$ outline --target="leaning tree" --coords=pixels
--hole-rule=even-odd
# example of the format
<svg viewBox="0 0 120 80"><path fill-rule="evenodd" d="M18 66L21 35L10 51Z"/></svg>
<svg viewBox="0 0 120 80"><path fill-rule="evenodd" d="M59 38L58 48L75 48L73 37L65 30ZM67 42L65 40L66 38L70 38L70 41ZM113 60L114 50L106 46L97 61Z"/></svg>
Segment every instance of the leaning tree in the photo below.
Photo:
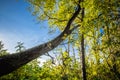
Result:
<svg viewBox="0 0 120 80"><path fill-rule="evenodd" d="M72 33L72 31L78 27L80 26L78 25L77 25L71 28L72 27L70 27L73 22L78 15L81 9L80 5L80 1L79 0L76 4L76 8L73 14L72 13L72 17L68 20L65 28L63 32L55 38L52 40L47 42L34 47L18 53L15 53L3 56L0 57L0 76L7 74L15 70L29 62L44 54L49 51L52 50L60 44L65 38L66 37ZM34 0L36 1L38 0Z"/></svg>

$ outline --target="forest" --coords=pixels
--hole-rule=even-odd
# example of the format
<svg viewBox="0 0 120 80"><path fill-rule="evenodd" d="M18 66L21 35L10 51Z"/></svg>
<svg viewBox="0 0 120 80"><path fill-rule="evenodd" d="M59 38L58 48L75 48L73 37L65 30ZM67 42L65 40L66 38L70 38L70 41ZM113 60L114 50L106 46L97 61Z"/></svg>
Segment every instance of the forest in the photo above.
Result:
<svg viewBox="0 0 120 80"><path fill-rule="evenodd" d="M15 48L16 52L12 54L7 51L4 47L3 41L0 41L0 80L120 80L120 0L26 0L26 2L30 4L29 9L30 13L37 18L36 19L36 20L41 21L48 21L49 26L48 26L51 31L51 36L57 29L61 32L58 36L53 39L52 39L47 42L31 48L29 49L25 49L24 43L20 42L18 42ZM38 59L43 55L48 57L48 58L45 62L41 64L41 61Z"/></svg>

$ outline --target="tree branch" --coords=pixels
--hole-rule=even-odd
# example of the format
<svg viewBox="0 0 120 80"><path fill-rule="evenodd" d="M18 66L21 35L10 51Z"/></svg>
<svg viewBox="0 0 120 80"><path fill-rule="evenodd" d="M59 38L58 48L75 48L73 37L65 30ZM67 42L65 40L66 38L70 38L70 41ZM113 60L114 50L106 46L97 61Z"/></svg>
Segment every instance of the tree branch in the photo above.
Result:
<svg viewBox="0 0 120 80"><path fill-rule="evenodd" d="M55 64L55 60L54 57L52 57L48 52L44 55L50 57L52 61L52 64Z"/></svg>

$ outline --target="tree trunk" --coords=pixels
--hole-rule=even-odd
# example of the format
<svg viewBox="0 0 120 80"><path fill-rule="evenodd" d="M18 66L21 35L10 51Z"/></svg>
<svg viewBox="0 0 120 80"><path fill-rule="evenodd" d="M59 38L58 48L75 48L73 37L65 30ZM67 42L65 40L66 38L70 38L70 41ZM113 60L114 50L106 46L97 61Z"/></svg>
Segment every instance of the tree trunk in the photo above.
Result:
<svg viewBox="0 0 120 80"><path fill-rule="evenodd" d="M85 55L84 42L84 32L82 32L81 41L81 53L82 51L81 56L82 68L82 72L83 80L87 80L86 76L86 72L85 59ZM82 8L82 12L81 13L82 17L81 21L83 21L84 15L84 8Z"/></svg>
<svg viewBox="0 0 120 80"><path fill-rule="evenodd" d="M81 9L79 4L78 7L78 8L68 22L67 25L62 33L54 39L48 42L37 46L21 52L7 55L3 56L0 57L0 76L7 74L15 70L29 62L33 60L34 59L35 59L40 56L53 49L59 45L64 39L64 37L63 39L64 35L67 35L68 36L74 29L78 27L79 26L73 27L75 28L70 29L70 26L74 20L78 15Z"/></svg>
<svg viewBox="0 0 120 80"><path fill-rule="evenodd" d="M82 68L82 72L83 80L87 80L86 77L86 73L85 60L85 55L84 42L84 34L82 34L81 43L81 52L82 52L81 56Z"/></svg>

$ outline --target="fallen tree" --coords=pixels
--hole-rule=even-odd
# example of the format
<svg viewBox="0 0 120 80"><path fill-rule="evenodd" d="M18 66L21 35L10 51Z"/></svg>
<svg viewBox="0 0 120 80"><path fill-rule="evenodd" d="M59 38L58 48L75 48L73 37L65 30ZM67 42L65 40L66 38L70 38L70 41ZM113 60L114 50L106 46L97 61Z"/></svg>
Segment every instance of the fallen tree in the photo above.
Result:
<svg viewBox="0 0 120 80"><path fill-rule="evenodd" d="M52 40L43 44L39 45L34 47L18 53L15 53L3 56L0 57L0 76L6 75L7 74L15 70L29 62L44 54L49 51L52 50L60 44L65 38L62 37L67 36L71 34L73 30L77 28L79 25L76 26L71 29L70 28L70 27L72 23L78 15L81 9L79 3L77 7L77 9L70 19L69 20L63 32L58 36Z"/></svg>

